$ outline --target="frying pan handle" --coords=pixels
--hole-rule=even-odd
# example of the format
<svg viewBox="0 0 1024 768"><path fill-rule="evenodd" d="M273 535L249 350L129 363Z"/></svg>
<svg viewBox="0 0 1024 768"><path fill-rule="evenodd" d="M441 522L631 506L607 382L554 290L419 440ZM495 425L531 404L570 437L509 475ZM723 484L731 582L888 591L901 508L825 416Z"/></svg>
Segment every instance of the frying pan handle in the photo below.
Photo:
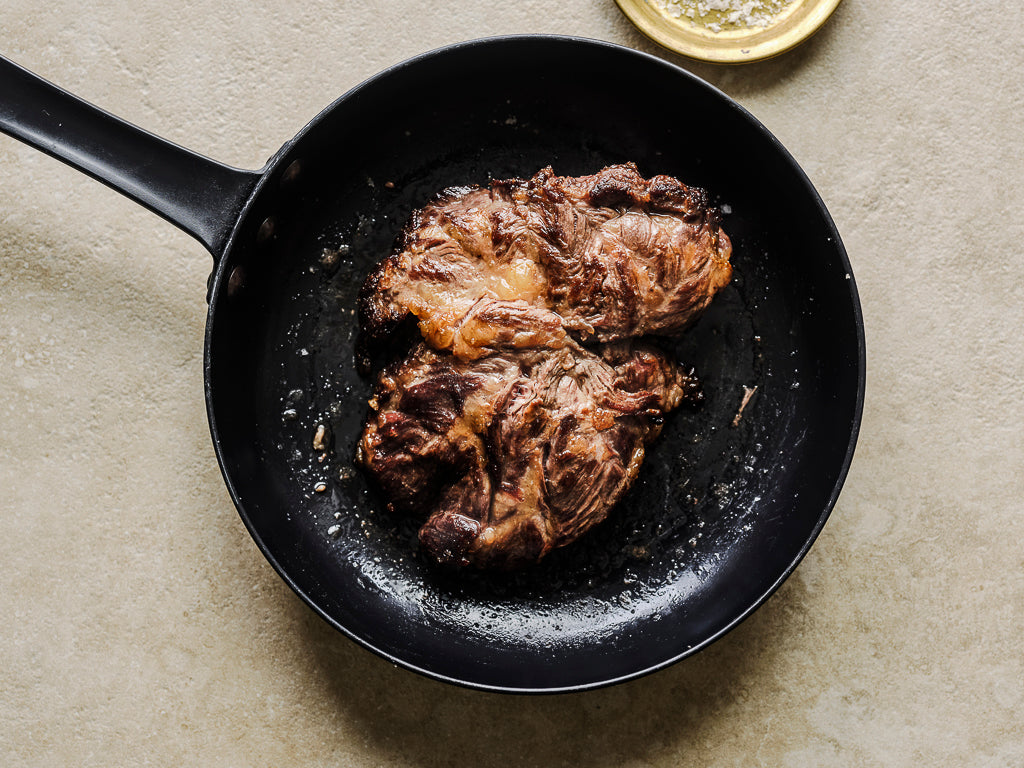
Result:
<svg viewBox="0 0 1024 768"><path fill-rule="evenodd" d="M0 55L0 130L69 164L145 206L198 239L219 261L242 207L248 199L262 173L225 166L158 137L81 100Z"/></svg>

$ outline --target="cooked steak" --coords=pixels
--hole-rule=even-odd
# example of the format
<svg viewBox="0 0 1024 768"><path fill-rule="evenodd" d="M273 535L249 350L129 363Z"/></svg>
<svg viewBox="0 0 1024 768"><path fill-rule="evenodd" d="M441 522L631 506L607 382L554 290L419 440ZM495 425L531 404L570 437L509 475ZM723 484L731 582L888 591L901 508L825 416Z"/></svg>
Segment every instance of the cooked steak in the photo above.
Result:
<svg viewBox="0 0 1024 768"><path fill-rule="evenodd" d="M608 167L588 177L559 177L548 167L527 180L494 181L487 187L451 188L412 216L394 253L379 264L362 287L360 310L365 340L386 340L409 318L415 319L423 339L407 358L380 373L357 458L379 484L391 507L427 516L419 534L422 548L439 563L508 569L537 561L552 549L571 542L606 516L636 477L647 444L660 432L661 417L684 400L698 399L696 378L662 353L631 341L646 334L675 335L691 323L730 278L731 243L703 192L664 175L645 180L632 164Z"/></svg>
<svg viewBox="0 0 1024 768"><path fill-rule="evenodd" d="M730 279L731 242L720 227L720 216L703 191L664 175L645 180L633 164L611 166L587 177L561 177L547 167L528 180L493 181L489 187L451 188L413 216L396 249L367 279L360 302L364 331L372 338L386 338L406 317L415 316L424 339L435 349L452 351L460 359L471 360L501 349L564 346L567 333L579 341L610 341L650 334L676 335L690 323Z"/></svg>
<svg viewBox="0 0 1024 768"><path fill-rule="evenodd" d="M647 445L660 431L661 416L684 400L694 402L701 397L696 378L656 349L627 342L602 345L599 356L570 341L553 350L541 347L510 350L468 362L420 343L405 360L382 372L370 403L370 415L359 446L359 460L377 482L392 508L429 515L418 536L427 554L444 564L512 568L537 561L553 548L568 544L605 517L635 478Z"/></svg>

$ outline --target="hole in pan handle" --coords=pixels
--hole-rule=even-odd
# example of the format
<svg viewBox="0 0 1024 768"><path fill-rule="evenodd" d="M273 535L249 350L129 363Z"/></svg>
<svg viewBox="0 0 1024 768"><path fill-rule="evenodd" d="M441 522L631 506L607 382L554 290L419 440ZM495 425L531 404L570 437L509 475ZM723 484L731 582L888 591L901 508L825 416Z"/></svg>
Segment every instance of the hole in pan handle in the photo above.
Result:
<svg viewBox="0 0 1024 768"><path fill-rule="evenodd" d="M86 173L155 212L199 240L219 262L242 207L263 173L234 168L217 162L158 137L80 99L0 55L0 130Z"/></svg>

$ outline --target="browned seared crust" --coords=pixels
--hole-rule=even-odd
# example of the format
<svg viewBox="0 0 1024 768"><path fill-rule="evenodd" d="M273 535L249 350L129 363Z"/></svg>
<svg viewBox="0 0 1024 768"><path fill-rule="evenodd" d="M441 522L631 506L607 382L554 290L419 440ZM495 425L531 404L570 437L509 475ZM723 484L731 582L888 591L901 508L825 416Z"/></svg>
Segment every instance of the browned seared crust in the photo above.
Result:
<svg viewBox="0 0 1024 768"><path fill-rule="evenodd" d="M414 316L425 339L435 348L448 350L466 360L503 348L558 345L563 331L534 335L476 336L464 334L463 322L482 298L496 305L516 301L520 317L529 310L552 325L557 323L579 341L609 341L649 334L673 335L681 331L706 307L717 290L729 282L731 243L720 227L719 211L708 204L706 194L665 175L645 180L633 164L611 166L587 177L561 177L547 167L528 180L493 181L489 187L450 189L413 216L395 253L385 259L369 277L359 303L364 329L372 338L387 337L404 318Z"/></svg>
<svg viewBox="0 0 1024 768"><path fill-rule="evenodd" d="M419 535L422 547L437 561L445 564L511 568L539 560L552 549L570 543L605 516L629 486L638 471L646 445L660 432L660 416L684 400L693 402L701 397L695 377L654 349L621 342L604 351L604 359L572 343L556 351L529 349L466 362L420 344L407 359L382 373L371 401L371 413L359 446L359 458L397 510L428 515Z"/></svg>
<svg viewBox="0 0 1024 768"><path fill-rule="evenodd" d="M636 477L646 446L660 431L661 416L684 402L701 399L696 377L658 350L632 341L646 334L677 335L698 316L730 278L730 242L704 192L664 175L644 180L631 163L581 177L560 177L547 167L528 180L513 179L448 190L412 216L396 249L368 276L359 301L363 331L371 339L387 339L405 320L413 317L424 340L404 360L384 370L378 380L357 458L382 489L392 508L427 516L419 534L423 551L442 564L508 569L536 562L554 548L568 544L605 517Z"/></svg>

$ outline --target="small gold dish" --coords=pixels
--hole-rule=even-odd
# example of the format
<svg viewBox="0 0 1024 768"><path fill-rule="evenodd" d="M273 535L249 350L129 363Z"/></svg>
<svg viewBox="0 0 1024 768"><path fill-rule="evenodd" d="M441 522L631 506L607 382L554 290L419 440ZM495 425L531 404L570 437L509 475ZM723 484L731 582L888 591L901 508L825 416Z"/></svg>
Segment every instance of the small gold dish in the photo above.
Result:
<svg viewBox="0 0 1024 768"><path fill-rule="evenodd" d="M719 3L697 0L615 0L621 11L643 33L662 46L686 56L708 62L734 64L762 60L790 50L818 30L830 16L841 0L764 0L759 5L767 9L779 9L773 14L757 10L746 15L738 11L712 10ZM743 23L744 18L753 19L753 23ZM701 15L700 8L712 8Z"/></svg>

